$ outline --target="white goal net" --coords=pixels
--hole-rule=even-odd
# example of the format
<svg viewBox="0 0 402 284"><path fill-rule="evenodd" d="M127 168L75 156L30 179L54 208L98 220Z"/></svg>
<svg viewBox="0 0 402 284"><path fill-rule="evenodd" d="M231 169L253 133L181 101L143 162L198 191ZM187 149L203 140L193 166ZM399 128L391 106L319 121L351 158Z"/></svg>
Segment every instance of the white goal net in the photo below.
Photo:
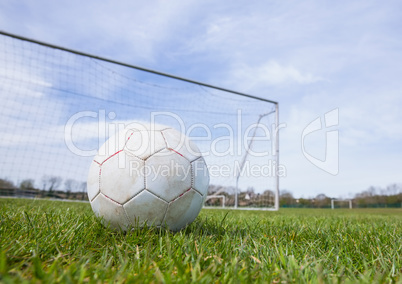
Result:
<svg viewBox="0 0 402 284"><path fill-rule="evenodd" d="M0 112L2 138L0 142L0 178L8 181L17 188L28 182L38 190L83 190L92 158L107 138L134 121L168 125L186 134L198 145L207 163L210 176L209 194L205 206L222 206L222 199L225 207L278 209L278 169L278 103L269 100L212 86L95 56L0 32L0 93L2 100Z"/></svg>

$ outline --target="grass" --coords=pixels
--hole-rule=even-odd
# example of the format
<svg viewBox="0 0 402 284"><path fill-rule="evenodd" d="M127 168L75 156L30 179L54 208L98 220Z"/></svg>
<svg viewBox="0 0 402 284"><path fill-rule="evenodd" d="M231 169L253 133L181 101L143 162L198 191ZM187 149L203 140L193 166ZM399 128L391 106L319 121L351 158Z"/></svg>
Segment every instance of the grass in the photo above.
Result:
<svg viewBox="0 0 402 284"><path fill-rule="evenodd" d="M402 211L398 209L352 210L287 209L276 212L233 211L229 210L203 210L195 221L185 229L177 233L156 229L142 228L126 234L105 229L94 216L89 204L40 200L0 199L0 282L8 283L33 282L125 282L157 283L161 282L234 283L249 282L272 283L312 282L347 283L365 282L386 283L402 283Z"/></svg>

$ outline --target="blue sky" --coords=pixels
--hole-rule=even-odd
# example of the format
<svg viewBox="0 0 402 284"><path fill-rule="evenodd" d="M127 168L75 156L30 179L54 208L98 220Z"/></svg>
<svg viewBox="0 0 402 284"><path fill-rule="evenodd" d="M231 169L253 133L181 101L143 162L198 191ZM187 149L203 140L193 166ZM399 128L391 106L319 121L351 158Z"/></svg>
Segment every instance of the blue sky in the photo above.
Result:
<svg viewBox="0 0 402 284"><path fill-rule="evenodd" d="M137 65L278 101L280 105L280 120L288 126L281 131L281 163L287 167L287 176L281 180L281 188L289 190L297 196L314 196L321 192L333 196L345 196L367 189L371 185L384 187L391 183L402 183L402 79L402 35L402 2L395 1L253 1L164 1L39 1L0 1L0 30ZM339 174L333 175L320 169L306 158L302 150L302 133L310 123L334 109L338 109L339 124L331 129L339 132ZM325 158L326 133L325 129L310 134L304 141L305 150L315 157Z"/></svg>

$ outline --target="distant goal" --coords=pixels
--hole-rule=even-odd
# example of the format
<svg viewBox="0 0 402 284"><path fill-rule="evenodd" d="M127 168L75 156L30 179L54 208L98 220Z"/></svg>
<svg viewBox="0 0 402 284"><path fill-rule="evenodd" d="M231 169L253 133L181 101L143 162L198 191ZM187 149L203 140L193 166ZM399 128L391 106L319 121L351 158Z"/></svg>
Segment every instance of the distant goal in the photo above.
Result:
<svg viewBox="0 0 402 284"><path fill-rule="evenodd" d="M331 209L340 208L347 208L351 209L353 208L353 204L352 199L331 199ZM335 205L339 204L338 205L338 206Z"/></svg>

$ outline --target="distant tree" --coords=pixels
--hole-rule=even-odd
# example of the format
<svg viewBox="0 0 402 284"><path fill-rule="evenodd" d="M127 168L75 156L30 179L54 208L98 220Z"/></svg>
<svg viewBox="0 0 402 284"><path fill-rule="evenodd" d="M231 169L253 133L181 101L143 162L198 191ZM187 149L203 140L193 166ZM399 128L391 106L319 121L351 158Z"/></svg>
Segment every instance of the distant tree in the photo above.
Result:
<svg viewBox="0 0 402 284"><path fill-rule="evenodd" d="M87 183L85 182L81 182L80 185L80 187L79 187L81 191L81 192L86 193L87 189Z"/></svg>
<svg viewBox="0 0 402 284"><path fill-rule="evenodd" d="M46 190L50 192L54 192L53 191L58 189L62 181L62 178L57 176L49 176L45 175L42 179L43 186L43 190Z"/></svg>
<svg viewBox="0 0 402 284"><path fill-rule="evenodd" d="M5 196L13 196L15 193L15 187L13 183L13 182L10 181L5 179L0 179L0 195Z"/></svg>
<svg viewBox="0 0 402 284"><path fill-rule="evenodd" d="M22 181L21 180L20 186L19 184L20 189L24 190L28 190L36 188L34 186L34 180L32 179L26 179Z"/></svg>
<svg viewBox="0 0 402 284"><path fill-rule="evenodd" d="M296 202L291 192L286 190L281 190L280 195L280 206L291 206L295 204Z"/></svg>
<svg viewBox="0 0 402 284"><path fill-rule="evenodd" d="M208 195L210 195L216 192L222 187L218 186L215 186L217 185L210 184L208 188Z"/></svg>
<svg viewBox="0 0 402 284"><path fill-rule="evenodd" d="M360 193L356 194L354 199L358 207L378 207L376 206L385 207L390 205L392 206L399 205L402 201L402 184L392 184L384 188L377 187L371 186L366 190Z"/></svg>
<svg viewBox="0 0 402 284"><path fill-rule="evenodd" d="M331 203L331 199L324 194L318 194L315 198L315 206L320 207L326 207L330 205Z"/></svg>
<svg viewBox="0 0 402 284"><path fill-rule="evenodd" d="M268 190L264 190L262 194L264 196L274 196L274 192L272 190L266 189Z"/></svg>
<svg viewBox="0 0 402 284"><path fill-rule="evenodd" d="M376 187L372 186L370 186L367 191L367 195L371 197L376 195L376 191L377 191Z"/></svg>
<svg viewBox="0 0 402 284"><path fill-rule="evenodd" d="M3 189L14 189L15 187L15 185L13 184L14 183L6 179L0 179L0 188Z"/></svg>
<svg viewBox="0 0 402 284"><path fill-rule="evenodd" d="M398 195L398 193L402 193L402 185L399 185L395 183L393 184L392 184L388 186L387 185L386 191L388 195Z"/></svg>
<svg viewBox="0 0 402 284"><path fill-rule="evenodd" d="M65 197L69 198L72 191L77 190L79 190L80 185L76 180L72 179L66 179L64 183L64 188L67 194L66 194L67 196Z"/></svg>
<svg viewBox="0 0 402 284"><path fill-rule="evenodd" d="M87 183L85 182L81 182L79 186L79 190L80 189L82 193L82 198L80 199L84 200L86 195L87 189Z"/></svg>
<svg viewBox="0 0 402 284"><path fill-rule="evenodd" d="M298 202L301 207L311 207L311 200L307 198L301 198L297 200L299 201Z"/></svg>

